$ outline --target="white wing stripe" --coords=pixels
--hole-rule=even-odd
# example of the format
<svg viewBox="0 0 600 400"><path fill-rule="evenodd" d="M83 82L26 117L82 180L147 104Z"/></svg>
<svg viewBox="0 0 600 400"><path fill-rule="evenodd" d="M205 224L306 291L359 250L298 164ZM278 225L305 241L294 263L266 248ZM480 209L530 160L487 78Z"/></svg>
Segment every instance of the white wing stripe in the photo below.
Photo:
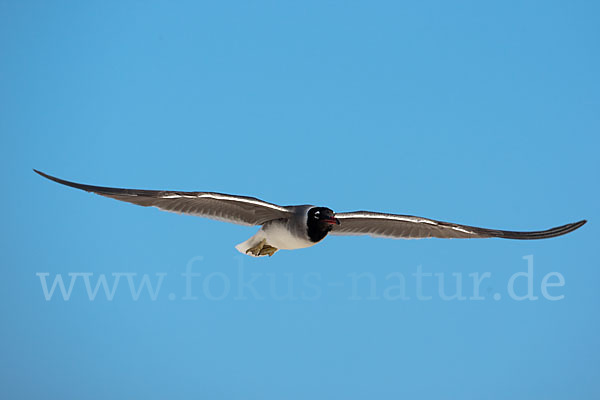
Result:
<svg viewBox="0 0 600 400"><path fill-rule="evenodd" d="M340 219L363 218L372 219L393 220L414 223L422 223L435 226L439 226L438 222L423 218L406 216L385 214L356 213L351 214L337 214L336 216ZM447 226L451 229L468 234L476 234L469 230L456 226Z"/></svg>
<svg viewBox="0 0 600 400"><path fill-rule="evenodd" d="M473 232L468 230L455 226L451 226L452 229L469 234L476 234Z"/></svg>
<svg viewBox="0 0 600 400"><path fill-rule="evenodd" d="M217 200L221 200L241 202L269 208L284 212L288 212L287 208L277 206L272 204L260 201L248 199L246 198L233 196L219 195L203 193L203 194L192 196L194 195L170 194L161 196L161 198L169 199L176 198L209 198Z"/></svg>
<svg viewBox="0 0 600 400"><path fill-rule="evenodd" d="M416 223L424 223L432 225L439 225L435 222L427 219L412 217L406 217L394 215L363 214L354 213L352 214L345 215L339 214L335 214L338 219L363 218L374 219L395 220Z"/></svg>

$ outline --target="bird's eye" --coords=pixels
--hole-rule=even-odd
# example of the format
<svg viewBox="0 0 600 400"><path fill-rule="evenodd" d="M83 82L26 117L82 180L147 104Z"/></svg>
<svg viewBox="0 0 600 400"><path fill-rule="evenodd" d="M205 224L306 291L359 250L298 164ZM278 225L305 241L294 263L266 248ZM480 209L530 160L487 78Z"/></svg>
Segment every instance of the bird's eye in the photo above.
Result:
<svg viewBox="0 0 600 400"><path fill-rule="evenodd" d="M316 211L314 215L314 218L319 218L320 214L320 211Z"/></svg>

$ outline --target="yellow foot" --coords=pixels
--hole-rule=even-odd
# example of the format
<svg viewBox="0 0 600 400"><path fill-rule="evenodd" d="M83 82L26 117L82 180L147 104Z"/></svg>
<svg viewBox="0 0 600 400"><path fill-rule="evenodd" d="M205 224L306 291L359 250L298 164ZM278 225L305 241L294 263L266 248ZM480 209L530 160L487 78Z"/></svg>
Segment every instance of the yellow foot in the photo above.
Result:
<svg viewBox="0 0 600 400"><path fill-rule="evenodd" d="M262 239L257 245L246 250L246 254L250 253L255 256L257 256L261 255L261 252L263 248L266 244L266 239Z"/></svg>
<svg viewBox="0 0 600 400"><path fill-rule="evenodd" d="M267 245L265 244L262 248L260 252L260 255L268 255L269 257L273 255L278 249L269 245Z"/></svg>
<svg viewBox="0 0 600 400"><path fill-rule="evenodd" d="M246 250L246 254L250 253L254 256L262 256L266 255L271 256L279 249L266 244L266 239L262 239L257 245Z"/></svg>

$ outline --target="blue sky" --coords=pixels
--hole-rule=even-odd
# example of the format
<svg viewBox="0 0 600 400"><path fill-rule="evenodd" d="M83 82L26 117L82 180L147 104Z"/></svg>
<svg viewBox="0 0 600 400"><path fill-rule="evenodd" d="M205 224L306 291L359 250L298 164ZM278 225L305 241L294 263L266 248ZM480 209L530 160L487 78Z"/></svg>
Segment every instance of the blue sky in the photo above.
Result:
<svg viewBox="0 0 600 400"><path fill-rule="evenodd" d="M143 398L277 399L394 397L427 398L598 398L600 391L597 242L600 110L599 6L592 2L276 2L0 2L0 172L4 186L1 265L0 398ZM155 189L200 190L250 195L281 204L315 203L341 211L366 209L409 214L486 227L510 229L542 229L586 218L589 224L566 237L532 242L497 240L387 240L364 237L330 237L315 247L259 259L240 256L233 247L254 233L254 229L128 205L53 184L32 173L32 167L68 179L98 185ZM527 271L532 260L531 286L536 300L514 300L507 289L512 275ZM119 278L111 301L101 289L91 301L84 283L88 279L92 288L103 275L111 286ZM57 289L46 301L42 281L50 286L58 275L74 288L65 301ZM514 293L527 294L528 277L515 278ZM146 288L133 298L145 274L155 290L154 300ZM438 293L454 294L459 278L465 300L449 300ZM476 297L472 278L486 275ZM425 274L418 294L417 271ZM198 275L185 279L186 269Z"/></svg>

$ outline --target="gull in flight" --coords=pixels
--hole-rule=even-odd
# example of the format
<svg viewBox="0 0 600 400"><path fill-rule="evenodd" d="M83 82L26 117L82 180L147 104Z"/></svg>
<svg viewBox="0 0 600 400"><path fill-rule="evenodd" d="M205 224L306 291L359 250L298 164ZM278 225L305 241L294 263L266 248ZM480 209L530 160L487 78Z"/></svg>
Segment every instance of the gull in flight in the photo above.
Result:
<svg viewBox="0 0 600 400"><path fill-rule="evenodd" d="M490 229L445 222L414 216L361 211L335 213L329 208L310 205L281 206L251 197L208 192L192 192L125 189L87 185L68 181L54 177L34 169L36 173L48 179L61 184L118 200L146 207L151 206L161 210L204 217L247 226L262 226L254 236L234 247L242 253L258 257L267 255L271 256L280 249L291 250L313 246L329 235L368 235L377 237L410 239L425 238L498 238L526 240L551 238L569 233L586 224L586 219L546 230L525 232Z"/></svg>

